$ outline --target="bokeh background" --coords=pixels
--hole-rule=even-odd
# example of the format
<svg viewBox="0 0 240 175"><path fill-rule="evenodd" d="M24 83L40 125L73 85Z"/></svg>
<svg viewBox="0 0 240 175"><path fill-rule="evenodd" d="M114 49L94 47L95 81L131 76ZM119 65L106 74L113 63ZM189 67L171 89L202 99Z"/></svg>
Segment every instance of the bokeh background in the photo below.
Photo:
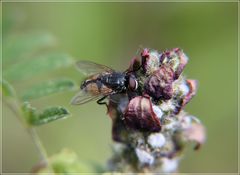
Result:
<svg viewBox="0 0 240 175"><path fill-rule="evenodd" d="M50 33L57 38L57 50L69 53L76 59L82 59L89 60L110 66L117 70L123 70L127 68L130 60L136 53L139 46L152 48L160 51L177 47L182 48L190 59L183 73L189 78L200 80L198 93L186 107L186 111L198 117L205 124L207 131L207 143L196 153L190 145L180 165L180 172L213 172L232 173L237 171L238 144L237 95L237 14L237 3L8 3L4 2L2 6L3 14L3 46L6 41L4 36L14 34L26 34L35 31L42 31ZM69 101L75 92L67 92L32 101L33 105L40 108L53 105L62 105L68 107L72 114L70 118L55 122L36 128L46 148L49 155L55 154L65 147L74 150L82 160L93 163L98 163L103 166L111 155L111 120L106 114L106 108L98 105L94 102L81 106L70 106ZM3 105L3 172L28 172L39 160L37 152L32 141L13 114ZM24 89L26 84L32 84L53 76L47 74L41 77L36 76L27 82L11 82L19 93ZM61 72L54 72L55 76L62 75L70 77L80 83L82 76L72 67Z"/></svg>

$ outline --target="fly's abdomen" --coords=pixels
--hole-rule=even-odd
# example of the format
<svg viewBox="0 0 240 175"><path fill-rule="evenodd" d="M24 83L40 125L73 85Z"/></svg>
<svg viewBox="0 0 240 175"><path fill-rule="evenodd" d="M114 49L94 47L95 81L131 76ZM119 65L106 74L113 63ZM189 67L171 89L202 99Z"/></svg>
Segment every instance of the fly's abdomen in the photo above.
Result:
<svg viewBox="0 0 240 175"><path fill-rule="evenodd" d="M100 81L97 79L95 80L85 80L82 85L81 88L82 89L83 89L87 92L85 93L90 93L90 94L95 96L103 94L102 95L108 94L112 92L112 90L113 89L109 88Z"/></svg>

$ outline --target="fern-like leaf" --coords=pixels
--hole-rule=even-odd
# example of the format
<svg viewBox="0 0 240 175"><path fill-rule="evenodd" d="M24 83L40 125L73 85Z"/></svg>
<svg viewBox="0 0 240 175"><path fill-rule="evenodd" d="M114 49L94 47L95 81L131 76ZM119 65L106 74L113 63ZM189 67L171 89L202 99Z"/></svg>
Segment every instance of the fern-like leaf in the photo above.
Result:
<svg viewBox="0 0 240 175"><path fill-rule="evenodd" d="M7 78L6 79L10 80L14 80L16 81L32 77L39 74L48 72L62 67L66 67L72 64L74 62L73 61L72 57L67 54L55 53L50 53L28 60L26 60L12 66L8 69L3 72L3 76Z"/></svg>
<svg viewBox="0 0 240 175"><path fill-rule="evenodd" d="M23 111L25 115L26 119L28 123L29 124L33 126L37 126L41 125L46 124L48 123L56 120L65 118L66 116L70 114L68 110L66 108L62 107L50 107L46 109L39 113L37 113L36 108L32 107L29 102L25 102L22 108Z"/></svg>
<svg viewBox="0 0 240 175"><path fill-rule="evenodd" d="M56 40L53 36L48 33L40 32L29 32L31 33L23 34L16 34L8 36L3 40L3 63L6 64L12 63L14 62L21 61L22 58L25 58L30 56L40 50L51 47L55 45L56 45Z"/></svg>
<svg viewBox="0 0 240 175"><path fill-rule="evenodd" d="M52 80L44 82L41 82L41 84L36 85L30 88L25 90L22 94L21 97L24 101L27 100L34 99L50 95L55 93L72 90L76 87L75 83L71 80L67 79L55 79L57 80Z"/></svg>

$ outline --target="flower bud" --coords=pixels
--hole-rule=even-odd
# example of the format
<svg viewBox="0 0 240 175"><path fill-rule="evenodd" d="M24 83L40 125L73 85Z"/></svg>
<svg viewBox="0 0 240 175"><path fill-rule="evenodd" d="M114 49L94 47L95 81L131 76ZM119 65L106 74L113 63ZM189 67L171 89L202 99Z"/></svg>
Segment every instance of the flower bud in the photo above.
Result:
<svg viewBox="0 0 240 175"><path fill-rule="evenodd" d="M174 73L174 78L175 80L179 77L188 61L188 58L182 50L178 48L175 48L171 50L164 51L160 58L161 65L169 66L173 69Z"/></svg>
<svg viewBox="0 0 240 175"><path fill-rule="evenodd" d="M146 131L157 132L161 130L161 126L160 121L157 117L152 108L152 104L149 98L140 96L137 96L130 101L125 112L124 117L124 121L127 127L131 129L143 131Z"/></svg>
<svg viewBox="0 0 240 175"><path fill-rule="evenodd" d="M147 80L144 85L144 91L155 100L159 100L164 99L162 100L167 100L171 98L173 93L172 84L174 79L173 78L173 71L171 68L167 67L161 67L151 75Z"/></svg>
<svg viewBox="0 0 240 175"><path fill-rule="evenodd" d="M153 50L150 50L145 48L141 54L142 58L142 66L145 74L148 75L152 74L155 71L159 68L160 62L159 58L160 56L158 52Z"/></svg>

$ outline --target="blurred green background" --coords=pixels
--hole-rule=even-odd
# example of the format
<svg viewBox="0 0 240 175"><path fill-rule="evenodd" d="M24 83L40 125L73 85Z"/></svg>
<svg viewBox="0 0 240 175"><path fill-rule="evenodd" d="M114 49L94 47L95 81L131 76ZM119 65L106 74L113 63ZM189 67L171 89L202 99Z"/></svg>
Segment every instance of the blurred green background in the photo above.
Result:
<svg viewBox="0 0 240 175"><path fill-rule="evenodd" d="M184 73L189 78L199 80L199 88L197 96L186 106L186 111L198 117L205 124L207 131L207 142L199 151L195 152L189 147L180 165L180 172L237 172L238 141L237 132L238 128L237 117L237 31L237 3L3 3L3 46L6 41L5 36L20 33L26 34L35 31L47 31L57 38L58 45L56 50L67 52L77 59L89 60L110 66L117 70L123 70L127 68L130 60L135 54L140 45L161 51L177 47L182 48L190 59ZM32 105L42 108L50 105L62 105L68 107L72 114L70 118L41 126L37 130L46 148L49 155L55 154L65 147L75 150L81 159L90 162L99 163L104 166L111 154L111 120L106 114L106 109L94 102L81 106L70 106L69 102L74 92L58 94L32 101ZM39 160L38 153L31 140L17 120L7 108L3 105L3 172L28 172ZM17 91L21 92L27 86L53 76L46 74L42 76L37 76L26 82L12 82ZM53 75L70 77L80 83L82 76L72 67L61 72L55 71Z"/></svg>

